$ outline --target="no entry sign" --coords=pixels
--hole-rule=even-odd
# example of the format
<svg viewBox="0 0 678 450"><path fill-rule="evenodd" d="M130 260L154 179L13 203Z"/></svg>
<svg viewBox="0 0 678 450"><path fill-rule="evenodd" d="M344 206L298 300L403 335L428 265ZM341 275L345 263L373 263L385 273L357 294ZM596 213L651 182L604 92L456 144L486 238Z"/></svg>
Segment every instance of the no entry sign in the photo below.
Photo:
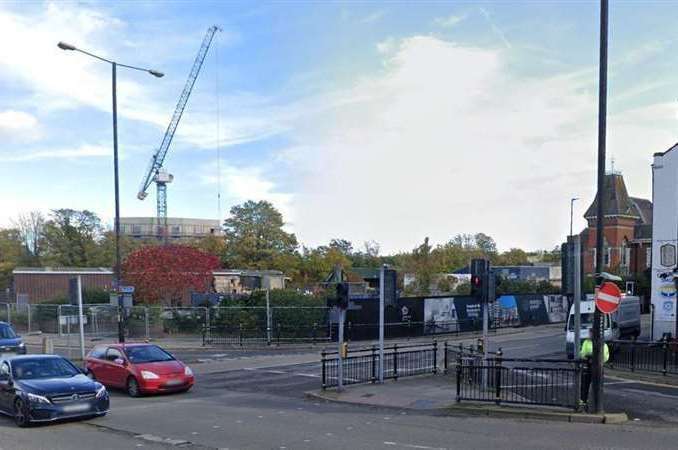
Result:
<svg viewBox="0 0 678 450"><path fill-rule="evenodd" d="M610 282L606 282L602 284L595 297L596 307L603 313L609 314L614 312L618 309L621 296L621 291L615 283Z"/></svg>

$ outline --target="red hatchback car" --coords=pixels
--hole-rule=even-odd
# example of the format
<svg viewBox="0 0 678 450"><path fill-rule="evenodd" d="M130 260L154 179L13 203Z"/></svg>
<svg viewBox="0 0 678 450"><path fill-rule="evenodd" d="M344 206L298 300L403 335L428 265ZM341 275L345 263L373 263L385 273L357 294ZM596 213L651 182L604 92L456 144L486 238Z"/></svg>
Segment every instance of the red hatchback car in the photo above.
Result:
<svg viewBox="0 0 678 450"><path fill-rule="evenodd" d="M190 368L156 345L141 343L132 344L114 344L98 345L86 356L86 368L89 376L108 387L125 389L130 396L135 397L144 394L188 391L194 385L194 377Z"/></svg>

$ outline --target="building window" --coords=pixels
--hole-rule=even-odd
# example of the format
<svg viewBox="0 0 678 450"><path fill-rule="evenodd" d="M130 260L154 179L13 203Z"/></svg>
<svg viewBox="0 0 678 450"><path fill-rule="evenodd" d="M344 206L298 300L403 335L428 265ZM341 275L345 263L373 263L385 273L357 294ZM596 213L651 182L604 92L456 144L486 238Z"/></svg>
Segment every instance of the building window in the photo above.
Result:
<svg viewBox="0 0 678 450"><path fill-rule="evenodd" d="M180 226L172 226L172 235L176 236L180 235L181 231Z"/></svg>
<svg viewBox="0 0 678 450"><path fill-rule="evenodd" d="M665 244L660 247L660 262L662 266L666 267L670 267L675 266L676 262L676 253L675 246L671 244Z"/></svg>
<svg viewBox="0 0 678 450"><path fill-rule="evenodd" d="M629 265L631 249L625 245L621 247L621 258L620 265L624 267L626 267Z"/></svg>
<svg viewBox="0 0 678 450"><path fill-rule="evenodd" d="M611 250L613 250L609 247L605 249L604 256L604 267L608 267L610 266L611 256Z"/></svg>
<svg viewBox="0 0 678 450"><path fill-rule="evenodd" d="M136 236L140 236L141 234L141 225L140 225L134 224L136 225L132 225L132 234Z"/></svg>
<svg viewBox="0 0 678 450"><path fill-rule="evenodd" d="M652 259L651 258L651 247L647 247L646 250L646 260L645 264L646 268L650 268L651 266Z"/></svg>

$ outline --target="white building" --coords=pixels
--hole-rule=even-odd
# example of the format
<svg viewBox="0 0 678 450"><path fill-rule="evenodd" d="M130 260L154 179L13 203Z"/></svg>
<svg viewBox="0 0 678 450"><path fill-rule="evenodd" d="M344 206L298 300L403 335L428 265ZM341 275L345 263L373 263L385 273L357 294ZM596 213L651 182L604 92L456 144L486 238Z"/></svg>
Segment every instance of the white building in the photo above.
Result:
<svg viewBox="0 0 678 450"><path fill-rule="evenodd" d="M655 153L652 167L653 175L653 193L654 215L652 234L651 301L654 308L654 326L653 335L655 339L661 338L664 333L671 333L675 338L676 334L676 287L673 277L673 272L677 265L678 220L678 143L663 153Z"/></svg>

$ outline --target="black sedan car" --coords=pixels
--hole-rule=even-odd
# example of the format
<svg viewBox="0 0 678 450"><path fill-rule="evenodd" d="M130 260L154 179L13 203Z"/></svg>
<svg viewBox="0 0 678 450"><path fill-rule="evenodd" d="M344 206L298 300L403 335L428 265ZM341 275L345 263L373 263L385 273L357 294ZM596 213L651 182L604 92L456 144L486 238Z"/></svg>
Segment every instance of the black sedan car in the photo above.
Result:
<svg viewBox="0 0 678 450"><path fill-rule="evenodd" d="M19 427L26 427L32 422L46 422L69 418L103 416L109 411L109 397L105 387L101 384L88 378L81 370L68 360L56 355L19 355L6 357L0 361L0 412L12 416Z"/></svg>

